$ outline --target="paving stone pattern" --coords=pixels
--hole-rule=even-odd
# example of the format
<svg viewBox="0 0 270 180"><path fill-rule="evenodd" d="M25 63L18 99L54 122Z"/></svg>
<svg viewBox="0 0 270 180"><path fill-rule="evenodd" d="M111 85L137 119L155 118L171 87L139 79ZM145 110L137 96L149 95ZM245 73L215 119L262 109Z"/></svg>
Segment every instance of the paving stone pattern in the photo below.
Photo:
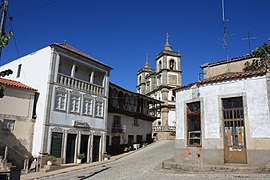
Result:
<svg viewBox="0 0 270 180"><path fill-rule="evenodd" d="M174 179L189 180L198 179L202 180L207 179L270 179L270 174L264 173L247 173L243 174L229 173L199 173L185 172L181 173L177 172L161 170L161 163L165 160L173 157L174 141L170 140L165 140L153 144L130 155L122 158L116 161L108 163L99 166L87 168L76 171L69 172L47 177L40 179L67 180L67 179L74 180L83 180L87 179L100 180L152 180L169 180Z"/></svg>

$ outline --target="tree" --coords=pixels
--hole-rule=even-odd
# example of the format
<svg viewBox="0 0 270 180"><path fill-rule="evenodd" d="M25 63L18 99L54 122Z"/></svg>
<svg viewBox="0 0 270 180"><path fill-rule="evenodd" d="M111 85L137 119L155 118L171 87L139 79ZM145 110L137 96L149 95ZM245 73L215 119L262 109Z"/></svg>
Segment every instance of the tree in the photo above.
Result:
<svg viewBox="0 0 270 180"><path fill-rule="evenodd" d="M9 41L9 40L13 35L13 33L12 32L8 32L10 33L5 34L0 37L0 48L1 48L7 45ZM3 77L7 76L13 73L14 72L10 69L6 69L8 70L1 71L0 74L0 78ZM5 89L4 86L0 85L0 98L3 98L4 97L4 93Z"/></svg>
<svg viewBox="0 0 270 180"><path fill-rule="evenodd" d="M264 44L257 48L252 52L253 56L257 58L250 63L251 62L246 62L243 69L245 71L250 71L265 70L267 69L269 65L268 66L267 59L269 62L270 50L270 43L264 43Z"/></svg>

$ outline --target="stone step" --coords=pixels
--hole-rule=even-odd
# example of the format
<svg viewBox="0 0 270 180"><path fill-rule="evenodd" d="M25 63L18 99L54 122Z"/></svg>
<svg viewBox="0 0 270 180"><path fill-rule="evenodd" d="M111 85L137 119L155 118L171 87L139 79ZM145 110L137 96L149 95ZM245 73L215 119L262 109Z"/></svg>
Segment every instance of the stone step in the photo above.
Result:
<svg viewBox="0 0 270 180"><path fill-rule="evenodd" d="M266 169L253 166L246 165L240 164L231 164L217 165L195 164L191 164L177 163L172 160L167 160L162 163L162 169L169 170L177 171L190 172L226 172L245 173L251 173L249 172L255 173L264 171Z"/></svg>

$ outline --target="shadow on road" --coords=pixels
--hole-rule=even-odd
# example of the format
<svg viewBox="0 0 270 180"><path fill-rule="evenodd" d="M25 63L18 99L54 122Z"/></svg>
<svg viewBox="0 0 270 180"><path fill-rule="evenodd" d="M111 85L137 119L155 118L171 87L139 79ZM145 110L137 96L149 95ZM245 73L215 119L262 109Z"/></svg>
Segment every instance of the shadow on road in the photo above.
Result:
<svg viewBox="0 0 270 180"><path fill-rule="evenodd" d="M80 176L76 178L79 178L79 180L84 180L93 176L106 170L110 169L111 167L102 166L105 167L99 170L95 171L87 176Z"/></svg>

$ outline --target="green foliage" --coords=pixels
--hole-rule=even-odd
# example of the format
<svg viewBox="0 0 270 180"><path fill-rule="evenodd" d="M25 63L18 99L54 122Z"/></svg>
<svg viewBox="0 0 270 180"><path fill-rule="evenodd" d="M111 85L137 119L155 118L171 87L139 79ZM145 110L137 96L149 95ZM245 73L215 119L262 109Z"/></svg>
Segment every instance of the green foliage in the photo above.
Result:
<svg viewBox="0 0 270 180"><path fill-rule="evenodd" d="M4 34L4 35L0 37L0 48L1 48L7 45L9 41L9 39L13 36L13 32L8 32L10 33ZM11 74L14 72L10 69L6 70L0 72L0 77L3 77ZM3 86L0 86L0 98L3 98L4 96L4 92L5 90Z"/></svg>
<svg viewBox="0 0 270 180"><path fill-rule="evenodd" d="M172 136L176 136L176 132L174 131L173 131L169 134Z"/></svg>
<svg viewBox="0 0 270 180"><path fill-rule="evenodd" d="M0 77L4 77L9 75L13 73L14 72L10 69L5 70L0 72Z"/></svg>
<svg viewBox="0 0 270 180"><path fill-rule="evenodd" d="M85 154L84 153L80 153L79 155L78 153L78 159L84 159L85 158Z"/></svg>
<svg viewBox="0 0 270 180"><path fill-rule="evenodd" d="M51 155L47 157L47 161L50 161L54 164L56 162L57 158L54 156Z"/></svg>
<svg viewBox="0 0 270 180"><path fill-rule="evenodd" d="M8 33L3 35L3 36L0 37L0 48L1 48L7 45L9 41L9 39L13 36L13 32L8 32Z"/></svg>
<svg viewBox="0 0 270 180"><path fill-rule="evenodd" d="M245 71L250 71L265 70L267 69L267 65L266 60L268 55L269 57L270 53L270 44L268 43L264 43L264 44L254 50L252 53L255 56L253 57L259 58L254 60L250 63L251 62L246 62L243 69Z"/></svg>
<svg viewBox="0 0 270 180"><path fill-rule="evenodd" d="M126 146L124 149L124 152L128 152L129 150L128 146L127 148Z"/></svg>

